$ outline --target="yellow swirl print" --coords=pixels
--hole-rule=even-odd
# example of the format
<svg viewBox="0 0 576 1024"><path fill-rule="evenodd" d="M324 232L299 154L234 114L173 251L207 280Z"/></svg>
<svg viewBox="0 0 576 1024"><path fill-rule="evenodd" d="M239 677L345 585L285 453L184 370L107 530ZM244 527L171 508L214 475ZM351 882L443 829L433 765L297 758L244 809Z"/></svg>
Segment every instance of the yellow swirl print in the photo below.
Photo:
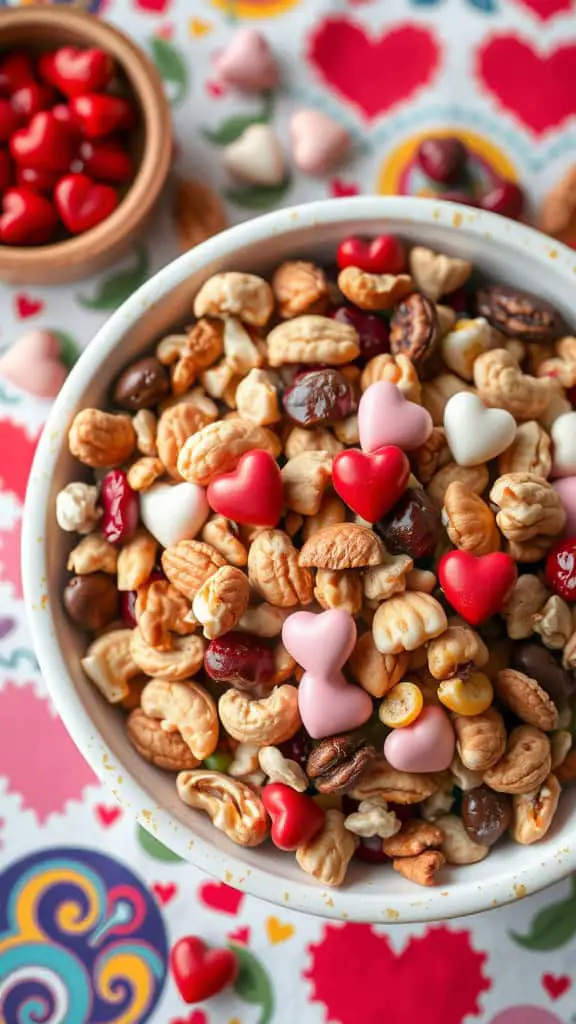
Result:
<svg viewBox="0 0 576 1024"><path fill-rule="evenodd" d="M212 6L230 15L238 18L255 19L275 17L295 8L300 4L302 0L210 0Z"/></svg>
<svg viewBox="0 0 576 1024"><path fill-rule="evenodd" d="M124 998L123 993L114 987L114 983L118 978L129 979L133 1001L123 1014L114 1018L114 1024L138 1024L149 1005L154 995L154 977L150 966L142 956L128 950L119 950L113 953L100 970L95 980L99 994L112 1005Z"/></svg>
<svg viewBox="0 0 576 1024"><path fill-rule="evenodd" d="M36 918L36 909L44 893L56 884L67 883L73 884L83 892L88 902L88 910L84 910L78 901L69 900L59 906L56 912L56 920L61 930L72 935L82 935L92 930L100 918L103 909L97 888L80 872L68 867L58 867L31 878L20 893L14 909L14 934L5 937L0 943L0 952L31 940L45 941L46 937Z"/></svg>

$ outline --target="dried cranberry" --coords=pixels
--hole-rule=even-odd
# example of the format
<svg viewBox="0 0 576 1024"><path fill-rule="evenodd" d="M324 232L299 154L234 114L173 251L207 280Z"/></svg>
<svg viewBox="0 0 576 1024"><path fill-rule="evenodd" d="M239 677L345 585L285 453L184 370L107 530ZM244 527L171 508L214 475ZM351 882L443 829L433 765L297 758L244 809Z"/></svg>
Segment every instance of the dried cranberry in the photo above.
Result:
<svg viewBox="0 0 576 1024"><path fill-rule="evenodd" d="M441 531L441 519L439 510L432 504L423 490L409 487L390 513L376 524L376 529L383 539L388 550L394 553L406 553L415 559L430 557L434 553Z"/></svg>
<svg viewBox="0 0 576 1024"><path fill-rule="evenodd" d="M559 542L549 553L546 562L546 579L551 588L562 598L571 602L576 602L576 538L572 537Z"/></svg>
<svg viewBox="0 0 576 1024"><path fill-rule="evenodd" d="M445 297L443 301L453 309L462 317L466 317L473 301L473 297L468 294L467 290L463 287L460 288Z"/></svg>
<svg viewBox="0 0 576 1024"><path fill-rule="evenodd" d="M122 620L126 628L134 628L138 625L135 615L135 606L137 595L136 591L124 591L120 593L120 612Z"/></svg>
<svg viewBox="0 0 576 1024"><path fill-rule="evenodd" d="M273 651L258 636L238 631L232 631L211 641L205 653L204 666L207 673L216 682L233 684L237 689L248 691L272 678L275 672Z"/></svg>
<svg viewBox="0 0 576 1024"><path fill-rule="evenodd" d="M362 359L369 360L375 356L389 351L389 327L387 321L380 317L349 306L340 306L331 315L337 321L355 328L358 333Z"/></svg>
<svg viewBox="0 0 576 1024"><path fill-rule="evenodd" d="M468 157L468 151L460 139L456 137L430 137L423 140L416 153L416 160L425 174L434 181L445 184L454 182L460 177L466 165Z"/></svg>
<svg viewBox="0 0 576 1024"><path fill-rule="evenodd" d="M298 763L301 767L305 769L309 755L313 747L313 742L311 738L303 727L290 739L278 746L285 758L292 760Z"/></svg>
<svg viewBox="0 0 576 1024"><path fill-rule="evenodd" d="M383 843L383 839L377 836L371 837L359 837L359 843L354 853L354 858L366 863L373 864L389 862L390 858L384 852L382 847Z"/></svg>
<svg viewBox="0 0 576 1024"><path fill-rule="evenodd" d="M480 198L479 204L482 209L502 215L516 220L520 218L524 211L524 205L525 199L523 190L514 182L503 179L495 183L491 189Z"/></svg>
<svg viewBox="0 0 576 1024"><path fill-rule="evenodd" d="M573 387L566 390L566 397L574 409L576 407L576 387Z"/></svg>
<svg viewBox="0 0 576 1024"><path fill-rule="evenodd" d="M355 410L355 402L353 390L347 378L337 370L329 368L301 373L297 376L291 386L284 392L283 401L285 412L292 421L300 426L309 427L330 423L345 418Z"/></svg>
<svg viewBox="0 0 576 1024"><path fill-rule="evenodd" d="M105 538L112 543L125 543L132 538L138 525L139 511L138 493L129 486L126 474L123 470L116 469L109 472L105 477L102 483L101 495L103 508L102 531Z"/></svg>

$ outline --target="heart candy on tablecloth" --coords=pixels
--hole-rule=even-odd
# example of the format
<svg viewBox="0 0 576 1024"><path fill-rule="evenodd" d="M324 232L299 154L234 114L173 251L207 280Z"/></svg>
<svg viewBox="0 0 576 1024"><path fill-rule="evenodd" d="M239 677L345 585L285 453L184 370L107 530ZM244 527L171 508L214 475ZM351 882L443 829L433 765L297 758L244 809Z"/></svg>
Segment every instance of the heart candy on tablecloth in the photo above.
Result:
<svg viewBox="0 0 576 1024"><path fill-rule="evenodd" d="M444 411L444 425L447 441L455 461L461 466L468 467L482 464L496 457L508 448L512 443L516 434L516 421L510 413L503 409L487 408L478 395L468 392L460 392L449 398Z"/></svg>
<svg viewBox="0 0 576 1024"><path fill-rule="evenodd" d="M0 374L16 386L29 393L44 398L53 398L58 394L67 374L67 368L60 362L61 346L57 336L46 330L33 330L21 336L0 358Z"/></svg>
<svg viewBox="0 0 576 1024"><path fill-rule="evenodd" d="M233 982L238 972L238 962L234 953L228 949L210 949L199 937L187 936L178 940L170 951L170 966L173 978L184 1001L189 1004L203 1001L215 995Z"/></svg>
<svg viewBox="0 0 576 1024"><path fill-rule="evenodd" d="M278 83L279 75L278 65L272 53L267 40L259 31L249 28L242 28L234 36L226 48L216 54L213 60L213 68L224 83L245 92L261 93L275 88Z"/></svg>
<svg viewBox="0 0 576 1024"><path fill-rule="evenodd" d="M293 114L290 123L290 132L292 156L295 166L302 172L311 176L322 176L345 159L351 150L351 138L349 133L344 127L327 115L313 109L302 109Z"/></svg>
<svg viewBox="0 0 576 1024"><path fill-rule="evenodd" d="M205 490L198 485L186 482L173 485L159 482L140 494L140 516L147 529L164 547L169 547L184 539L193 539L203 526L210 512Z"/></svg>
<svg viewBox="0 0 576 1024"><path fill-rule="evenodd" d="M377 381L369 386L362 396L358 410L358 428L361 447L366 452L372 452L388 445L395 445L404 451L412 451L424 444L432 432L433 422L430 414L424 407L408 400L395 384L384 381Z"/></svg>
<svg viewBox="0 0 576 1024"><path fill-rule="evenodd" d="M255 124L250 126L234 141L224 149L222 156L224 166L231 175L247 182L269 186L279 185L285 177L285 164L283 151L277 135L268 124Z"/></svg>

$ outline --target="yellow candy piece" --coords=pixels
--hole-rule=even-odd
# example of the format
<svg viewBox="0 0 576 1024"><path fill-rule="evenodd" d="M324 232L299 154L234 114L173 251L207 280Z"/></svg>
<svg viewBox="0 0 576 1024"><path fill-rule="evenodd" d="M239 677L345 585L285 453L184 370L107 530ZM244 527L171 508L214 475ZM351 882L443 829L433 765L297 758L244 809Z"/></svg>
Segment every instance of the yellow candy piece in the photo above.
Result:
<svg viewBox="0 0 576 1024"><path fill-rule="evenodd" d="M437 694L440 701L453 712L465 716L472 716L482 713L491 706L493 699L493 687L487 676L479 672L471 674L465 681L458 676L441 682L438 688Z"/></svg>
<svg viewBox="0 0 576 1024"><path fill-rule="evenodd" d="M414 722L421 712L424 702L422 693L418 685L409 681L403 681L392 687L385 696L380 705L379 712L380 721L386 726L394 728L402 728Z"/></svg>

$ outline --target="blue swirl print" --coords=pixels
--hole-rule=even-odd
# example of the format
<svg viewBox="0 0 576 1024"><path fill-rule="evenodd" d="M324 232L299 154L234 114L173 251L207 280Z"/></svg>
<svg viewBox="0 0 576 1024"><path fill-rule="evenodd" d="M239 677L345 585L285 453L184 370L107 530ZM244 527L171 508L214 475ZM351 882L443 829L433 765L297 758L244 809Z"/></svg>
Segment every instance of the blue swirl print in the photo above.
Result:
<svg viewBox="0 0 576 1024"><path fill-rule="evenodd" d="M41 851L12 864L0 877L0 891L4 895L0 907L0 1021L5 1024L145 1024L160 999L166 976L167 940L161 913L144 884L123 864L94 850L61 848Z"/></svg>

